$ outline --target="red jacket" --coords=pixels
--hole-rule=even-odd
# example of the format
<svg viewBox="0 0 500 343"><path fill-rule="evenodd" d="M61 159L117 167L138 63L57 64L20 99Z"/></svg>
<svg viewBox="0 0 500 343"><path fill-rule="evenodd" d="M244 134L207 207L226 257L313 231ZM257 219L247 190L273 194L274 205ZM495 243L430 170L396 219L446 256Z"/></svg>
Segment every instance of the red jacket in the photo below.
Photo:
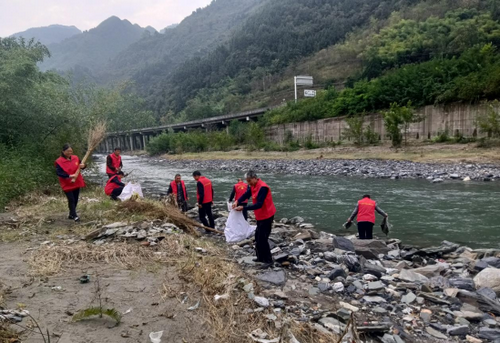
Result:
<svg viewBox="0 0 500 343"><path fill-rule="evenodd" d="M66 174L71 175L75 174L79 168L80 162L79 158L75 155L72 155L70 161L66 158L61 156L55 161L55 165L59 165L63 170ZM69 192L81 188L85 187L85 183L81 173L80 173L76 179L77 180L73 183L71 178L65 178L59 177L59 181L62 188L64 192Z"/></svg>
<svg viewBox="0 0 500 343"><path fill-rule="evenodd" d="M203 204L210 203L214 202L213 201L213 192L212 185L211 181L207 178L203 176L201 176L198 181L199 182L204 186L204 195ZM200 200L200 197L198 192L197 190L197 194L198 204Z"/></svg>
<svg viewBox="0 0 500 343"><path fill-rule="evenodd" d="M235 200L239 200L242 196L246 194L248 189L248 184L247 184L243 182L239 182L234 186L235 192ZM248 203L248 200L247 200L243 203Z"/></svg>
<svg viewBox="0 0 500 343"><path fill-rule="evenodd" d="M255 186L251 187L252 199L253 203L256 203L259 192L262 187L267 187L269 190L263 205L260 209L254 211L256 219L259 221L268 219L275 215L276 209L274 204L270 187L260 179Z"/></svg>
<svg viewBox="0 0 500 343"><path fill-rule="evenodd" d="M178 189L177 184L174 179L174 181L171 182L170 186L172 189L173 195L174 193L177 197ZM184 194L184 198L187 202L188 199L187 192L186 188L185 183L184 181L181 181L182 187Z"/></svg>
<svg viewBox="0 0 500 343"><path fill-rule="evenodd" d="M357 221L360 222L368 222L375 223L376 219L375 214L376 202L368 198L364 198L358 202L358 210Z"/></svg>
<svg viewBox="0 0 500 343"><path fill-rule="evenodd" d="M121 179L120 175L115 175L108 180L106 185L105 188L105 194L109 196L112 194L113 190L121 187L121 186L111 181L113 181L116 177L121 183Z"/></svg>
<svg viewBox="0 0 500 343"><path fill-rule="evenodd" d="M116 156L114 153L109 155L112 161L112 165L115 169L115 171L111 170L106 164L106 173L109 174L114 174L118 172L118 168L120 167L122 160L121 156Z"/></svg>

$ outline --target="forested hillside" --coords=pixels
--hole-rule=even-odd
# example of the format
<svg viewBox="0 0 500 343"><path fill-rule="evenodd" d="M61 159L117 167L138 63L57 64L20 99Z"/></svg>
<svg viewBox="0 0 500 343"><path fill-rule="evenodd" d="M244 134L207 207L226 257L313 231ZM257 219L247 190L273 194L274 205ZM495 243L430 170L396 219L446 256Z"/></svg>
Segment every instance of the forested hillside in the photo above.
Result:
<svg viewBox="0 0 500 343"><path fill-rule="evenodd" d="M79 29L74 26L54 25L49 25L51 26L43 27L31 28L25 31L16 33L10 36L16 38L22 37L27 40L34 39L45 45L57 43L61 42L65 39L81 33Z"/></svg>
<svg viewBox="0 0 500 343"><path fill-rule="evenodd" d="M381 1L359 0L275 0L266 2L245 21L242 27L234 32L227 44L221 44L205 57L198 57L189 60L170 77L160 79L161 82L151 82L151 78L136 77L135 80L140 93L148 96L147 102L160 114L170 111L178 113L184 109L184 118L190 119L209 116L230 111L242 106L241 97L252 91L252 82L257 81L266 87L265 76L279 73L293 61L316 52L340 41L355 28L368 24L371 19L385 19L394 11L417 2L417 0L385 0ZM146 69L141 76L152 74L153 65L150 70Z"/></svg>
<svg viewBox="0 0 500 343"><path fill-rule="evenodd" d="M109 61L131 44L137 41L145 35L151 35L149 29L142 28L138 25L134 25L127 20L122 20L116 17L110 17L95 28L78 35L73 36L57 44L51 44L47 46L50 52L51 57L44 60L41 66L42 70L50 70L67 71L76 68L87 73L91 76L96 77L100 75Z"/></svg>
<svg viewBox="0 0 500 343"><path fill-rule="evenodd" d="M110 82L124 79L133 78L139 91L144 95L156 90L163 92L165 82L171 73L182 63L195 56L204 56L221 44L226 42L236 28L241 26L261 5L270 0L218 0L212 2L207 8L197 10L179 24L164 31L164 34L153 35L145 38L130 46L110 62L107 68L109 72L105 79ZM150 100L151 106L159 109L164 107L163 96Z"/></svg>

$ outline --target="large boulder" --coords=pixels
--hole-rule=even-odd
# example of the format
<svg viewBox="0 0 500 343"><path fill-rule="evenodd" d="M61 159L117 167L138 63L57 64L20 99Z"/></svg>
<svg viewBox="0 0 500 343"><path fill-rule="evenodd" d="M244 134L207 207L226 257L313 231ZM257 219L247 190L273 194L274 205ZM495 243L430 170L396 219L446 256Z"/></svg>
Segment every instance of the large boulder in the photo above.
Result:
<svg viewBox="0 0 500 343"><path fill-rule="evenodd" d="M434 265L429 265L424 267L413 269L413 272L418 273L425 276L429 278L436 276L438 276L445 270L449 268L449 265L445 263L438 263Z"/></svg>
<svg viewBox="0 0 500 343"><path fill-rule="evenodd" d="M477 289L486 288L491 288L498 295L500 295L500 269L492 268L486 268L476 275L474 282Z"/></svg>
<svg viewBox="0 0 500 343"><path fill-rule="evenodd" d="M390 250L387 246L385 242L377 240L362 240L356 239L352 241L356 254L363 256L368 259L378 259L378 255L382 254L383 255L387 255Z"/></svg>
<svg viewBox="0 0 500 343"><path fill-rule="evenodd" d="M258 280L270 283L276 285L284 285L286 281L286 273L282 270L278 270L280 271L272 271L261 274L256 277Z"/></svg>
<svg viewBox="0 0 500 343"><path fill-rule="evenodd" d="M399 279L400 279L404 281L415 283L426 283L430 280L427 277L421 274L414 272L410 270L403 269L399 274Z"/></svg>
<svg viewBox="0 0 500 343"><path fill-rule="evenodd" d="M490 266L496 268L500 268L500 258L494 257L486 257L481 260L481 261L486 263Z"/></svg>
<svg viewBox="0 0 500 343"><path fill-rule="evenodd" d="M333 238L333 244L334 248L340 249L346 251L355 252L355 248L353 242L350 240L346 238L342 237L337 237Z"/></svg>

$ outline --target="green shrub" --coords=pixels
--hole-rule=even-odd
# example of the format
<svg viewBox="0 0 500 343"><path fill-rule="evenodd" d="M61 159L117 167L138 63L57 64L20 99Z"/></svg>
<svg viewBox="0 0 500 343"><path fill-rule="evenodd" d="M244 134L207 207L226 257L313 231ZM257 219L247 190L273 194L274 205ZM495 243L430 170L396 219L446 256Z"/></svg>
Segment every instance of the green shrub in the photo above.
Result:
<svg viewBox="0 0 500 343"><path fill-rule="evenodd" d="M452 141L452 140L450 137L448 129L445 130L440 132L438 132L438 134L433 140L434 143L446 143Z"/></svg>

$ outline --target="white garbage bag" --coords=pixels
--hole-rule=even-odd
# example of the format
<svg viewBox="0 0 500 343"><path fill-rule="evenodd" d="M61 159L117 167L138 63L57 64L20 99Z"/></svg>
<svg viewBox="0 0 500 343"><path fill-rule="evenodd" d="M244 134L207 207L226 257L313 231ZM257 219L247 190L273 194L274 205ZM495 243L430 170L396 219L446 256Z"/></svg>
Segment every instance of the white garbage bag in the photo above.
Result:
<svg viewBox="0 0 500 343"><path fill-rule="evenodd" d="M224 231L227 243L234 243L242 241L252 236L256 230L256 226L251 226L245 219L242 212L237 211L233 210L231 205L232 204L228 203L229 216L226 223L226 227Z"/></svg>
<svg viewBox="0 0 500 343"><path fill-rule="evenodd" d="M118 198L122 201L125 201L129 199L135 194L137 194L140 198L144 198L142 190L141 185L137 183L137 184L130 182L128 182L124 188L121 194Z"/></svg>

